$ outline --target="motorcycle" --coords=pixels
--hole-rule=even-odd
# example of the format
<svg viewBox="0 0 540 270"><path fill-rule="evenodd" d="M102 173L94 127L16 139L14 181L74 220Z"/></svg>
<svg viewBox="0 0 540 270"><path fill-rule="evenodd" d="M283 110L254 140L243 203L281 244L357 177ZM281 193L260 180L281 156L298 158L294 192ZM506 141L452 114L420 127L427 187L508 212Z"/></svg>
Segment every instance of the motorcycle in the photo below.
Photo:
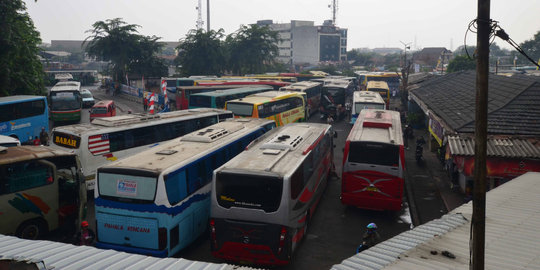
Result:
<svg viewBox="0 0 540 270"><path fill-rule="evenodd" d="M416 142L415 158L418 165L424 164L423 163L424 159L423 158L423 146L425 143L425 141L422 136Z"/></svg>

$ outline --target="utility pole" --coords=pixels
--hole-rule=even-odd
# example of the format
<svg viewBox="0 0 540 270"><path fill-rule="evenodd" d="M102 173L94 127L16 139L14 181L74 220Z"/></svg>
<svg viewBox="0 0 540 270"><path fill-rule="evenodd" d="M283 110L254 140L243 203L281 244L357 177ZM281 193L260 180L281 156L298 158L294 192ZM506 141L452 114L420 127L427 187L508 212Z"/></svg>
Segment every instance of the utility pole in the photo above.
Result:
<svg viewBox="0 0 540 270"><path fill-rule="evenodd" d="M489 36L491 31L490 10L490 0L478 0L477 33L477 57L476 80L476 101L475 124L475 151L474 174L473 202L472 231L472 245L472 257L470 263L470 270L483 270L485 263L485 230L486 196L486 177L487 171L486 167L487 149L487 107L489 68Z"/></svg>
<svg viewBox="0 0 540 270"><path fill-rule="evenodd" d="M404 111L408 111L408 105L407 107L408 97L408 78L410 70L411 63L407 63L407 57L406 53L407 49L410 49L410 41L409 43L405 43L401 41L400 41L404 46L404 61L403 66L401 70L402 85L401 100L403 108Z"/></svg>
<svg viewBox="0 0 540 270"><path fill-rule="evenodd" d="M210 0L207 0L207 32L210 32Z"/></svg>

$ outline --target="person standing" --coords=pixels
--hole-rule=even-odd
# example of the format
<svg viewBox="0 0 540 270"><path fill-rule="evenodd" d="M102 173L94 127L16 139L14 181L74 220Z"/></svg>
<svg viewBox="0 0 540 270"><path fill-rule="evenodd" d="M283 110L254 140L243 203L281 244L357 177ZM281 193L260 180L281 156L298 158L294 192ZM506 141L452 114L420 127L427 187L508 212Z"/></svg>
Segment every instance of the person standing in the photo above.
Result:
<svg viewBox="0 0 540 270"><path fill-rule="evenodd" d="M40 144L41 146L41 142L40 139L37 137L39 136L35 136L34 140L32 141L33 145L39 146Z"/></svg>
<svg viewBox="0 0 540 270"><path fill-rule="evenodd" d="M143 98L143 104L144 112L146 112L148 108L148 100L146 95L144 95Z"/></svg>
<svg viewBox="0 0 540 270"><path fill-rule="evenodd" d="M43 145L49 145L48 141L49 139L48 133L46 132L44 127L42 127L39 138L40 138L40 143Z"/></svg>

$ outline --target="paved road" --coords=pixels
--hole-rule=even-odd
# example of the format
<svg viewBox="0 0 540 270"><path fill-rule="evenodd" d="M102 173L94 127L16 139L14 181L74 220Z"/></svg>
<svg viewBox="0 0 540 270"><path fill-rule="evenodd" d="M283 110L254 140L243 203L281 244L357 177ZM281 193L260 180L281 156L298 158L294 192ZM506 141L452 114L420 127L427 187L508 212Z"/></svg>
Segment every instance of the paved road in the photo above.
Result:
<svg viewBox="0 0 540 270"><path fill-rule="evenodd" d="M406 200L404 209L399 212L384 212L363 210L342 205L339 199L341 181L339 177L335 177L330 180L324 195L312 220L308 234L296 253L291 264L277 269L328 269L332 266L353 255L366 225L371 222L378 223L382 240L388 239L411 228L409 210ZM183 251L174 256L192 260L221 263L221 261L211 256L209 238L207 233ZM114 99L119 109L119 114L125 113L129 110L136 112L143 112L142 104L127 99L122 95L112 97L103 90L91 89L96 99ZM334 162L340 174L344 143L351 127L345 120L333 124L334 128L338 133L338 137L335 141L335 155ZM89 222L93 227L94 223L93 201L89 205ZM316 113L311 119L312 122L320 122L319 117Z"/></svg>

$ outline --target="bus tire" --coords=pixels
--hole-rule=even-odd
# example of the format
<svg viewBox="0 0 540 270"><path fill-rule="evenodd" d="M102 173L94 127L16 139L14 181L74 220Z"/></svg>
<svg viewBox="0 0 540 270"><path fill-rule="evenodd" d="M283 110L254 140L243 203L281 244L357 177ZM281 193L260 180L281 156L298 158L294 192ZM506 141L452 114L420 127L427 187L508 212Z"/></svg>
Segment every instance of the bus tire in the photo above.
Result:
<svg viewBox="0 0 540 270"><path fill-rule="evenodd" d="M16 232L16 236L20 238L25 239L35 240L46 234L47 230L47 225L45 221L41 219L34 219L23 222L17 229Z"/></svg>

